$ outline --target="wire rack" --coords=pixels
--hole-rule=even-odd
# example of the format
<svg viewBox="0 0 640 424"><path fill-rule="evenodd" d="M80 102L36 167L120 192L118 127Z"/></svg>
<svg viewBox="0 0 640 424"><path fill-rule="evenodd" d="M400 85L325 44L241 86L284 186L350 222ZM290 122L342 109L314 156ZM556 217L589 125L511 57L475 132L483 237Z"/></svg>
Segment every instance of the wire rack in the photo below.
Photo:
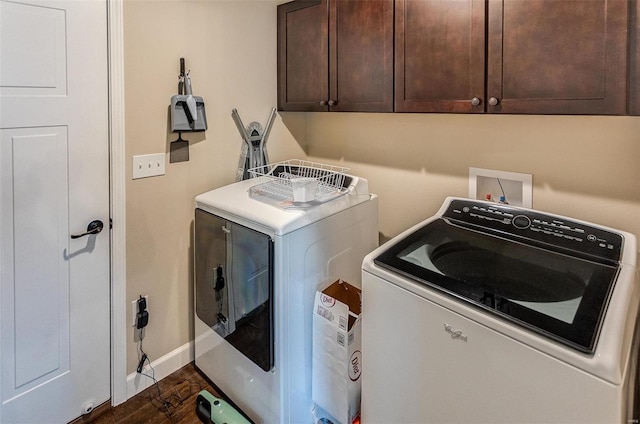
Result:
<svg viewBox="0 0 640 424"><path fill-rule="evenodd" d="M315 204L326 202L346 193L349 185L345 184L347 177L345 173L350 169L313 162L293 159L285 161L249 169L249 175L257 180L257 184L250 188L250 195L271 203L277 203L284 206L302 203L294 201L292 180L300 178L311 179L317 182L316 186L315 199L311 203Z"/></svg>

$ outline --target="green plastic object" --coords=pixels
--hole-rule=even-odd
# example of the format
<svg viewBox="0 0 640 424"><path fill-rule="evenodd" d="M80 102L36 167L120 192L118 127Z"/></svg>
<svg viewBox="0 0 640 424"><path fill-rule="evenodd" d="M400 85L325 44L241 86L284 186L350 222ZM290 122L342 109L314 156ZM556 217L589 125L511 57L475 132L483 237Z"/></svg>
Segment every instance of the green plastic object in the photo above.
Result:
<svg viewBox="0 0 640 424"><path fill-rule="evenodd" d="M202 390L198 395L196 401L196 411L197 415L202 422L206 424L252 424L243 415L228 403L222 399L216 397L206 390Z"/></svg>

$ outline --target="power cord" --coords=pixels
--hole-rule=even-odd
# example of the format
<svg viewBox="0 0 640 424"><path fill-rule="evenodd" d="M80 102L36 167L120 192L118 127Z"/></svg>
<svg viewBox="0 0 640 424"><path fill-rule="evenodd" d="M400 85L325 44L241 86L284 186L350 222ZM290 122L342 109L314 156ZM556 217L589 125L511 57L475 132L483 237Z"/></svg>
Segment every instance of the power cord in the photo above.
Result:
<svg viewBox="0 0 640 424"><path fill-rule="evenodd" d="M163 397L160 389L158 380L155 377L155 371L151 364L148 355L143 351L142 342L144 337L142 329L139 329L139 337L140 341L139 348L139 361L137 369L137 373L151 379L157 391L157 397L161 404L159 409L162 410L170 420L172 416L170 407L176 407L171 402ZM151 371L151 375L143 372L145 363L147 363ZM182 398L178 395L179 404L182 404ZM154 398L150 396L149 398L151 403L153 404Z"/></svg>
<svg viewBox="0 0 640 424"><path fill-rule="evenodd" d="M156 396L150 393L148 397L150 403L165 414L167 418L172 419L172 410L183 404L184 400L176 388L186 382L189 382L189 393L186 398L200 392L203 388L201 384L187 379L173 386L173 393L167 398L163 397L162 393L159 386L159 382L155 377L155 371L151 364L149 357L144 351L142 343L144 336L142 329L139 329L139 336L140 341L139 348L139 361L137 369L137 373L151 379L156 389ZM151 371L151 374L143 372L146 363ZM198 391L194 393L192 387L197 387Z"/></svg>
<svg viewBox="0 0 640 424"><path fill-rule="evenodd" d="M148 356L143 350L142 346L143 342L144 334L142 329L139 329L139 351L138 355L139 361L137 368L137 373L143 374L142 373L144 365L148 360ZM151 368L151 365L149 361L149 365Z"/></svg>

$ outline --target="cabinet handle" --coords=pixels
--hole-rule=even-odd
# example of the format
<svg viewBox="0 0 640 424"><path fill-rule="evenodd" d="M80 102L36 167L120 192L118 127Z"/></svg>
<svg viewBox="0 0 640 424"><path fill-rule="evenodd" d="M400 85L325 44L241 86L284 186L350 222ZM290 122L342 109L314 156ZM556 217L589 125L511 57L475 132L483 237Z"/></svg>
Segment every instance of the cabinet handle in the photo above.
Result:
<svg viewBox="0 0 640 424"><path fill-rule="evenodd" d="M323 100L322 100L318 103L322 106L326 106L327 105L327 101Z"/></svg>
<svg viewBox="0 0 640 424"><path fill-rule="evenodd" d="M333 106L337 105L338 102L335 100L329 100L328 103L329 106Z"/></svg>
<svg viewBox="0 0 640 424"><path fill-rule="evenodd" d="M499 100L495 97L491 97L488 102L490 106L496 106L499 102Z"/></svg>
<svg viewBox="0 0 640 424"><path fill-rule="evenodd" d="M471 100L471 104L472 106L476 106L480 105L481 101L481 99L477 97L473 97Z"/></svg>

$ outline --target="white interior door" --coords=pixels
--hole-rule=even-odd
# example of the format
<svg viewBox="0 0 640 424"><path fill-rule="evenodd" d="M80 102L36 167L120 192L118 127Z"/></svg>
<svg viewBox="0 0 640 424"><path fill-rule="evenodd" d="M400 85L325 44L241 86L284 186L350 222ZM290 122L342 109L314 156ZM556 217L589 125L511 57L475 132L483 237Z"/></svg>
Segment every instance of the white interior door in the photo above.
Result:
<svg viewBox="0 0 640 424"><path fill-rule="evenodd" d="M82 412L109 399L110 393L109 161L108 144L107 13L105 0L62 1L52 0L0 1L0 375L0 423L65 423L79 416ZM86 232L89 222L101 220L106 228L100 233L72 239L70 235Z"/></svg>

